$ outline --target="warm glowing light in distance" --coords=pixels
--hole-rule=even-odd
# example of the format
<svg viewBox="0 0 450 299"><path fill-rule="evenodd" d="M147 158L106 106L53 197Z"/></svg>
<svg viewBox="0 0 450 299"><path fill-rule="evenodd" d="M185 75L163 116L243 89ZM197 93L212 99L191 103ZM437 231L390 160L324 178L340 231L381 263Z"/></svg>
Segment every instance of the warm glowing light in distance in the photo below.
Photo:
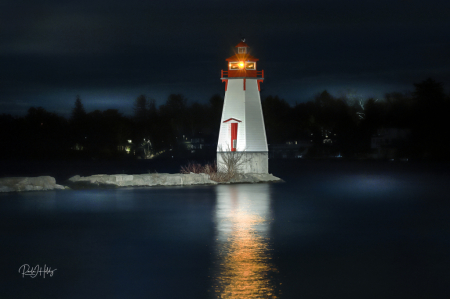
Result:
<svg viewBox="0 0 450 299"><path fill-rule="evenodd" d="M239 62L239 66L242 70L244 66L244 62Z"/></svg>

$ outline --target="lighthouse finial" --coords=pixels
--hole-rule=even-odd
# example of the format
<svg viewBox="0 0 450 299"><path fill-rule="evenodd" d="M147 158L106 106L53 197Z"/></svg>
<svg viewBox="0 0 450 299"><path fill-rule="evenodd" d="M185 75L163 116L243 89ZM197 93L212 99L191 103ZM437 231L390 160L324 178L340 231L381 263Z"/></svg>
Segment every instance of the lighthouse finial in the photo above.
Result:
<svg viewBox="0 0 450 299"><path fill-rule="evenodd" d="M243 42L245 42L245 37L240 40Z"/></svg>

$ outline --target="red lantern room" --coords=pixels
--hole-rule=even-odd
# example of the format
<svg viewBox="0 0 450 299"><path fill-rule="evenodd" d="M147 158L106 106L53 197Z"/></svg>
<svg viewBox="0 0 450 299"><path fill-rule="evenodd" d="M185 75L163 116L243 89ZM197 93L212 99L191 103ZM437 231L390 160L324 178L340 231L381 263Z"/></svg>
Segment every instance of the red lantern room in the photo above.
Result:
<svg viewBox="0 0 450 299"><path fill-rule="evenodd" d="M225 90L227 89L228 78L244 78L244 91L245 89L245 78L260 78L262 79L257 81L258 85L258 89L260 92L260 84L263 80L264 76L264 70L260 71L257 71L257 63L258 59L249 54L248 45L243 41L236 45L237 50L236 54L226 59L228 63L228 70L226 71L222 70L222 81L226 83Z"/></svg>

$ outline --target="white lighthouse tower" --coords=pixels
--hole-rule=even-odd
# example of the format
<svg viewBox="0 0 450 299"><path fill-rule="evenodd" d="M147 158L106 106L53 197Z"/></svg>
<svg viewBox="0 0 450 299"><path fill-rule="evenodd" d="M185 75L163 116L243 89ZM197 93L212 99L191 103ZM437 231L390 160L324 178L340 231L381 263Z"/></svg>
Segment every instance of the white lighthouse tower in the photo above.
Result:
<svg viewBox="0 0 450 299"><path fill-rule="evenodd" d="M260 97L260 85L264 79L264 71L257 71L257 65L258 59L249 54L248 46L243 39L236 47L237 53L231 57L227 58L228 66L228 70L222 72L221 80L225 83L225 95L219 137L217 151L217 160L218 166L224 166L223 157L238 152L235 154L242 154L243 163L240 170L245 173L268 173L268 149Z"/></svg>

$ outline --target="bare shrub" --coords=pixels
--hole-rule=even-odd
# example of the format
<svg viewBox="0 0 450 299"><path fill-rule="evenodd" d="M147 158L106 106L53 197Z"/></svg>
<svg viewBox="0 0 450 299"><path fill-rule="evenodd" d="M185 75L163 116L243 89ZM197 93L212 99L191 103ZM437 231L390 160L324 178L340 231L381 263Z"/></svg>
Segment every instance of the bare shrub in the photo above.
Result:
<svg viewBox="0 0 450 299"><path fill-rule="evenodd" d="M229 149L223 151L219 147L219 154L222 161L218 166L217 161L203 165L193 162L189 162L187 166L182 166L180 172L185 174L194 173L198 174L203 173L207 174L211 180L218 182L227 182L234 178L241 172L245 162L246 162L245 156L245 152L234 152Z"/></svg>
<svg viewBox="0 0 450 299"><path fill-rule="evenodd" d="M204 173L208 175L211 180L218 182L228 182L232 177L226 172L218 172L217 169L217 164L215 160L213 163L209 163L204 165L204 166L198 163L193 162L189 162L188 165L182 166L180 172L184 174L194 173L198 174L200 173Z"/></svg>
<svg viewBox="0 0 450 299"><path fill-rule="evenodd" d="M215 160L214 162L210 164L206 164L204 167L204 173L208 174L211 180L218 182L226 182L230 180L231 178L226 172L222 172L218 171L217 167L217 163Z"/></svg>
<svg viewBox="0 0 450 299"><path fill-rule="evenodd" d="M203 173L204 168L201 164L193 162L189 162L188 165L184 166L182 166L180 172L184 174L194 173L199 174L199 173Z"/></svg>
<svg viewBox="0 0 450 299"><path fill-rule="evenodd" d="M243 167L246 162L245 155L245 151L231 151L229 147L225 150L219 147L219 154L222 161L218 166L218 172L225 173L230 179L234 178L237 174L241 173Z"/></svg>

